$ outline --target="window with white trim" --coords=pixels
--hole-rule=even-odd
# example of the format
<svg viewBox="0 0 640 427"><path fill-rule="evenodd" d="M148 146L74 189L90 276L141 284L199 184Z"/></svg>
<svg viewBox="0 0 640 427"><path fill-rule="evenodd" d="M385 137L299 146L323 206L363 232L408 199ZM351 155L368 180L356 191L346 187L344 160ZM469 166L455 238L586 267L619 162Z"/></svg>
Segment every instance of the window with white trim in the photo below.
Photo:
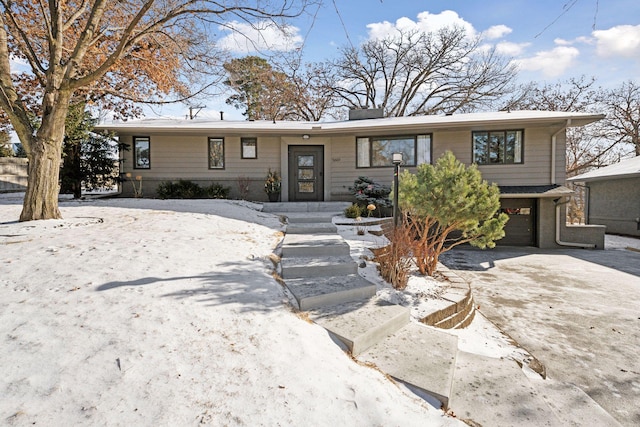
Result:
<svg viewBox="0 0 640 427"><path fill-rule="evenodd" d="M382 167L389 167L393 166L392 159L393 153L403 153L403 166L415 166L425 163L431 163L431 134L426 134L422 135L402 136L372 137L360 137L356 138L356 166L359 168Z"/></svg>

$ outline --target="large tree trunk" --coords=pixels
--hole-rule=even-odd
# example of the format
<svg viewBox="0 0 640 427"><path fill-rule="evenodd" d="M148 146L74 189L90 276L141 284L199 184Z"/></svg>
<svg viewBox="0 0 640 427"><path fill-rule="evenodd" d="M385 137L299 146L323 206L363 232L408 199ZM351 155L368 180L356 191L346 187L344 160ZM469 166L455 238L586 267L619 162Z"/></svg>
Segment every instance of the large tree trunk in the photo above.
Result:
<svg viewBox="0 0 640 427"><path fill-rule="evenodd" d="M29 170L26 193L23 203L23 209L20 216L20 221L25 221L45 219L61 219L61 214L58 207L59 181L62 148L65 131L65 122L69 107L71 91L56 90L45 94L43 101L43 110L42 121L35 136L23 138L29 142L28 154L29 162Z"/></svg>
<svg viewBox="0 0 640 427"><path fill-rule="evenodd" d="M59 219L61 216L58 206L59 182L59 174L61 158L61 152L58 144L54 141L50 141L46 142L37 137L29 158L29 169L27 189L23 203L23 209L20 216L20 221L24 221L44 219Z"/></svg>

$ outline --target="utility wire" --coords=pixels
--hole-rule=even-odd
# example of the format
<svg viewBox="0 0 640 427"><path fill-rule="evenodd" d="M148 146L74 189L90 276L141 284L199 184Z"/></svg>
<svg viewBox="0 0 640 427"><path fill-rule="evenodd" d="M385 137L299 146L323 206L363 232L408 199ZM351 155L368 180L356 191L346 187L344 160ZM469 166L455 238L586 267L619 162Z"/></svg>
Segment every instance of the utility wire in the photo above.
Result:
<svg viewBox="0 0 640 427"><path fill-rule="evenodd" d="M352 42L345 24L337 5L335 0L332 0L333 5L337 15L340 21L346 36L348 42L351 47L351 48L355 49L355 47Z"/></svg>

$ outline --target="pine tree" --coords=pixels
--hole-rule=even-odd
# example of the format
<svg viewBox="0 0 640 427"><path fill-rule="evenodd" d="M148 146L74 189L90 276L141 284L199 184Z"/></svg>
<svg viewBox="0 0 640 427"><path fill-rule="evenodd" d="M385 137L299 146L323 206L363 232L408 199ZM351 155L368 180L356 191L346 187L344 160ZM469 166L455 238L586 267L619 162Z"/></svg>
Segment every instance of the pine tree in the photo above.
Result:
<svg viewBox="0 0 640 427"><path fill-rule="evenodd" d="M419 166L415 175L405 170L401 177L399 189L399 205L403 212L403 227L409 227L417 238L414 242L413 251L417 266L422 274L432 275L436 269L439 255L465 242L480 248L493 248L496 240L504 237L503 229L509 217L503 213L496 215L500 205L498 187L483 180L479 171L475 165L467 167L457 160L451 152L447 152L433 165L424 164Z"/></svg>
<svg viewBox="0 0 640 427"><path fill-rule="evenodd" d="M76 199L81 197L83 188L88 191L94 190L110 186L116 183L118 178L117 170L116 144L107 136L101 134L93 133L92 130L97 121L85 107L84 103L71 105L65 126L65 136L63 150L63 160L60 175L61 193L72 193Z"/></svg>

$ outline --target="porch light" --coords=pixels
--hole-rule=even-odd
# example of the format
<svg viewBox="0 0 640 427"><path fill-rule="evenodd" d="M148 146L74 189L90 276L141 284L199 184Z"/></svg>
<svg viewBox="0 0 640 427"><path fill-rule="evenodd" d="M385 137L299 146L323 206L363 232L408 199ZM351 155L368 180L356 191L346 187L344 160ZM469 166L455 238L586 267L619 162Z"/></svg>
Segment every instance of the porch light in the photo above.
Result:
<svg viewBox="0 0 640 427"><path fill-rule="evenodd" d="M393 153L392 156L392 163L395 165L399 165L402 163L403 159L403 153Z"/></svg>
<svg viewBox="0 0 640 427"><path fill-rule="evenodd" d="M310 137L310 135L308 134L303 134L302 137L303 139L308 140Z"/></svg>

